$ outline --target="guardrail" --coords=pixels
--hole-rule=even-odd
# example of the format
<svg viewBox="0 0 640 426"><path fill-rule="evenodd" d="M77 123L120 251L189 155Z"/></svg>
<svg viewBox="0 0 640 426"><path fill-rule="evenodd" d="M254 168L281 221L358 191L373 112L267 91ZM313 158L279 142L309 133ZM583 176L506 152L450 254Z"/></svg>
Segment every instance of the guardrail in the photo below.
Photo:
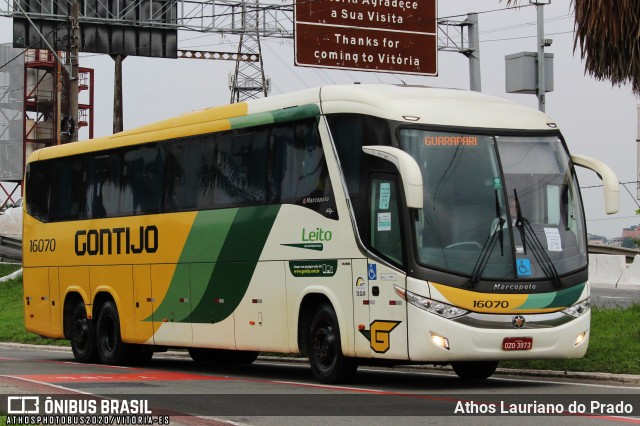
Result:
<svg viewBox="0 0 640 426"><path fill-rule="evenodd" d="M0 259L22 260L22 241L19 239L4 236L0 235Z"/></svg>
<svg viewBox="0 0 640 426"><path fill-rule="evenodd" d="M640 255L640 250L631 249L627 248L606 246L598 245L588 245L588 253L593 254L621 255L625 256L627 263L633 262L635 256Z"/></svg>
<svg viewBox="0 0 640 426"><path fill-rule="evenodd" d="M22 241L19 239L12 238L4 236L0 236L0 245L17 250L21 250L22 248Z"/></svg>

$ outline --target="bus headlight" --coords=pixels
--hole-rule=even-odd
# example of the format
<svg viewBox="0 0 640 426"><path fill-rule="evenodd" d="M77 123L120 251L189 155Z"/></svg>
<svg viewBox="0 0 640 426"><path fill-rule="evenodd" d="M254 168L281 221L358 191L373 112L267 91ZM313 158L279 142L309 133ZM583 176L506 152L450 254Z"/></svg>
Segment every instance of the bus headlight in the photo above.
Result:
<svg viewBox="0 0 640 426"><path fill-rule="evenodd" d="M442 302L433 300L398 287L394 286L397 294L409 303L421 309L448 319L452 319L467 314L468 311Z"/></svg>
<svg viewBox="0 0 640 426"><path fill-rule="evenodd" d="M588 312L590 308L590 297L582 301L575 304L563 310L562 309L562 313L577 318Z"/></svg>

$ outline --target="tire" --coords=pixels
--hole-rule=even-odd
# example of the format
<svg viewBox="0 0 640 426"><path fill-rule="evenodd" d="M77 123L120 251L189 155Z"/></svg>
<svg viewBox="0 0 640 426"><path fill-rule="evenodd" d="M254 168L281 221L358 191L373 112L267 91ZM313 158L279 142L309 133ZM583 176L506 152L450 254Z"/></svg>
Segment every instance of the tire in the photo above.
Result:
<svg viewBox="0 0 640 426"><path fill-rule="evenodd" d="M260 352L250 351L222 350L218 349L197 348L189 348L188 350L191 357L195 362L202 363L229 364L252 364L257 358Z"/></svg>
<svg viewBox="0 0 640 426"><path fill-rule="evenodd" d="M97 325L97 351L102 363L109 365L122 365L131 362L132 358L132 352L129 346L122 342L120 330L120 324L118 312L114 302L108 300L101 308L98 316Z"/></svg>
<svg viewBox="0 0 640 426"><path fill-rule="evenodd" d="M97 362L99 359L97 352L96 341L96 327L92 320L87 318L85 304L81 302L74 307L72 314L71 321L72 322L70 339L74 357L78 362L85 363L90 363Z"/></svg>
<svg viewBox="0 0 640 426"><path fill-rule="evenodd" d="M212 362L213 358L212 350L203 348L188 348L189 354L193 361L197 363L208 363Z"/></svg>
<svg viewBox="0 0 640 426"><path fill-rule="evenodd" d="M353 377L357 369L357 364L356 359L345 357L342 352L339 326L335 312L331 305L326 304L318 307L310 323L307 351L313 375L318 382L330 384L347 382Z"/></svg>
<svg viewBox="0 0 640 426"><path fill-rule="evenodd" d="M452 362L451 365L456 374L463 380L484 380L493 375L500 361L475 361L473 362Z"/></svg>

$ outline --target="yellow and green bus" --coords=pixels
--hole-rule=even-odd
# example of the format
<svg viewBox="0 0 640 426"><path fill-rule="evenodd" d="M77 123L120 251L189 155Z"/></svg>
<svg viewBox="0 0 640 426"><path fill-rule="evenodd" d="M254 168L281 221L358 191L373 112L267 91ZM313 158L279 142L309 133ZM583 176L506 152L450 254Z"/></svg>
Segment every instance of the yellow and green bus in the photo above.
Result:
<svg viewBox="0 0 640 426"><path fill-rule="evenodd" d="M603 176L607 212L617 211L618 180L607 166L591 158L570 154L561 134L549 116L509 101L466 91L405 86L360 84L325 87L199 111L102 138L42 149L29 156L26 173L23 246L25 321L27 330L51 338L70 339L76 361L112 364L143 363L165 348L187 348L194 361L252 363L260 351L307 355L316 380L331 383L347 380L364 364L450 363L461 378L482 379L492 375L501 359L581 358L588 348L590 323L588 269L585 221L574 165L588 167Z"/></svg>

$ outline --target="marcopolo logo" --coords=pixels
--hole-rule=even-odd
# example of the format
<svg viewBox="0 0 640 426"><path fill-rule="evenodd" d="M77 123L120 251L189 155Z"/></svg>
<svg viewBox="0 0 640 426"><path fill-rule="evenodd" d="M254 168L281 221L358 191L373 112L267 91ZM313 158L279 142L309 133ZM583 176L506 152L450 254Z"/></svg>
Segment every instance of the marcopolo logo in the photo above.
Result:
<svg viewBox="0 0 640 426"><path fill-rule="evenodd" d="M98 255L154 253L158 250L159 242L159 232L156 226L153 225L149 226L140 226L137 231L127 227L84 230L78 230L75 234L75 252L77 256L92 255Z"/></svg>

